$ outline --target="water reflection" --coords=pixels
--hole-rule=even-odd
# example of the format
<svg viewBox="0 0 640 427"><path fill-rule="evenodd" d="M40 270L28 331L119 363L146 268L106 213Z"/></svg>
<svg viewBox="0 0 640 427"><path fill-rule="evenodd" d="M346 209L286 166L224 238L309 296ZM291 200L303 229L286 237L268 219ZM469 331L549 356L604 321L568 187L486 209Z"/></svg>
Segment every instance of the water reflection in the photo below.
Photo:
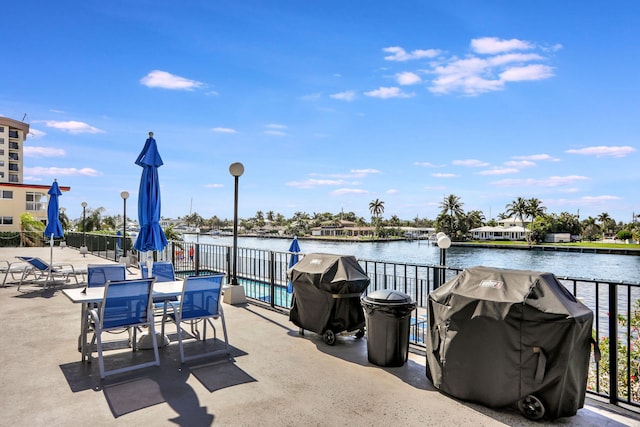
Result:
<svg viewBox="0 0 640 427"><path fill-rule="evenodd" d="M502 268L523 269L551 272L560 277L568 276L572 277L640 283L640 256L583 253L534 251L526 250L458 247L454 246L447 250L447 264L452 267L463 268L480 265ZM404 241L377 243L331 242L308 240L299 241L303 253L319 252L346 255L353 255L360 259L377 260L400 263L436 265L439 261L439 248L425 241ZM287 252L290 243L290 239L239 237L237 244L241 247ZM200 236L199 242L227 246L232 245L232 237L222 237ZM185 240L195 241L195 236L185 234Z"/></svg>

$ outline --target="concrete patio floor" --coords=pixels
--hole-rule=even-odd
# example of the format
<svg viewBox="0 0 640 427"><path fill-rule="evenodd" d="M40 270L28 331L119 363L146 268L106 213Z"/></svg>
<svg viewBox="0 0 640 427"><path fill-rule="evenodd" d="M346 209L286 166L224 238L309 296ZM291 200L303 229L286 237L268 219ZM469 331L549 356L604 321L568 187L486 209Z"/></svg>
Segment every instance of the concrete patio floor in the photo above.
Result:
<svg viewBox="0 0 640 427"><path fill-rule="evenodd" d="M412 352L408 363L398 368L382 368L368 362L366 338L339 337L335 346L327 346L318 335L311 333L301 336L286 315L252 304L240 306L223 305L232 349L230 357L215 357L181 365L176 342L160 349L161 365L100 380L96 353L93 363L81 363L77 348L79 329L80 307L71 303L61 292L62 286L77 286L73 282L43 290L41 286L26 285L18 292L14 283L0 289L0 341L4 344L0 356L0 396L0 424L8 426L126 425L187 426L227 425L232 426L385 426L392 425L415 426L530 426L640 426L640 419L637 415L590 398L576 416L541 422L529 421L513 408L495 410L451 398L437 391L426 378L424 355ZM109 261L88 255L84 257L72 248L54 249L54 262L70 262L79 267ZM38 256L48 261L50 248L0 248L0 260L14 261L16 255ZM116 363L133 355L125 349L105 360ZM149 357L150 351L140 351L135 358ZM167 334L175 340L175 327ZM132 267L132 278L139 271Z"/></svg>

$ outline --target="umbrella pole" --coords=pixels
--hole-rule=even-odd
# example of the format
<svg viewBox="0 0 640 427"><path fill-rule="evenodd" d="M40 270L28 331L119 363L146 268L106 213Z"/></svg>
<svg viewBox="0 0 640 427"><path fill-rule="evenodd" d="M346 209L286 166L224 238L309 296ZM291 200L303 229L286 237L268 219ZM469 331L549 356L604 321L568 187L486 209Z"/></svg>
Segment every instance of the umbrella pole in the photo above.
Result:
<svg viewBox="0 0 640 427"><path fill-rule="evenodd" d="M52 277L53 259L53 253L54 235L55 234L51 233L50 240L50 260L48 268L48 272L47 277L44 284L44 289L47 289L47 285L49 281Z"/></svg>

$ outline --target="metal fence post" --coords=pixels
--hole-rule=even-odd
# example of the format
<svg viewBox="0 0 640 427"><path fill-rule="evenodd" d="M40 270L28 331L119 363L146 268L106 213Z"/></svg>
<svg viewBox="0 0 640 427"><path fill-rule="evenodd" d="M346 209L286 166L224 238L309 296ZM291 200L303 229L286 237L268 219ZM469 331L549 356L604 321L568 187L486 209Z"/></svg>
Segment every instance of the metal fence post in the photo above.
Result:
<svg viewBox="0 0 640 427"><path fill-rule="evenodd" d="M609 377L609 398L611 404L618 404L618 352L617 348L618 338L618 326L617 285L613 283L608 283L609 293Z"/></svg>

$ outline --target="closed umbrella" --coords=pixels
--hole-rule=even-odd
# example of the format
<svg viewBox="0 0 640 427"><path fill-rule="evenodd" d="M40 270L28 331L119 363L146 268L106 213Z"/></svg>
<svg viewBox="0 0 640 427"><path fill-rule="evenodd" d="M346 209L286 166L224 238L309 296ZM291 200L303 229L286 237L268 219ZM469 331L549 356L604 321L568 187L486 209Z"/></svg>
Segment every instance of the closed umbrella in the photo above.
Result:
<svg viewBox="0 0 640 427"><path fill-rule="evenodd" d="M290 246L288 251L291 255L289 262L289 269L293 267L298 261L301 250L296 235L294 238ZM288 293L293 293L293 286L291 281L289 280L287 289Z"/></svg>
<svg viewBox="0 0 640 427"><path fill-rule="evenodd" d="M53 260L53 252L54 238L64 237L64 231L61 223L59 219L59 202L58 197L62 195L62 193L58 185L57 180L54 179L54 181L48 192L49 198L47 209L47 225L44 232L45 236L50 237L50 258L48 275L45 283L45 287L50 278L52 273L51 271Z"/></svg>
<svg viewBox="0 0 640 427"><path fill-rule="evenodd" d="M138 198L138 217L140 225L140 230L134 245L135 249L141 252L159 251L164 249L168 243L164 232L159 223L161 215L161 204L160 187L158 175L158 168L164 164L158 151L156 142L153 136L153 132L149 132L149 137L146 141L142 151L135 162L135 163L143 168L140 184Z"/></svg>

